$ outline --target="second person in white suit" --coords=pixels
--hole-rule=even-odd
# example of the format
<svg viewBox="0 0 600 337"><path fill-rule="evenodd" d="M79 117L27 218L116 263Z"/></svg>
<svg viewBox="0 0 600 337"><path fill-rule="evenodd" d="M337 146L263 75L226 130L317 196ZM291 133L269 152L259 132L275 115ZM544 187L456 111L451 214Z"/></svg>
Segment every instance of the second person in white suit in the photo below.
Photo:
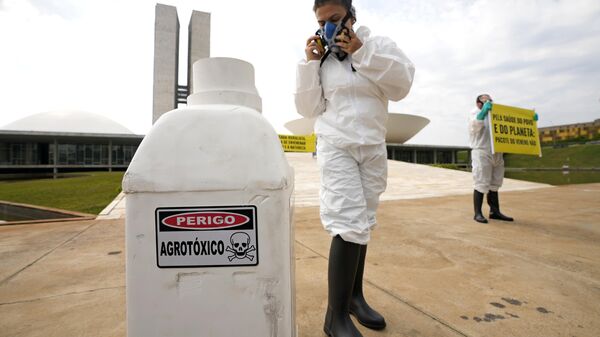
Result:
<svg viewBox="0 0 600 337"><path fill-rule="evenodd" d="M503 183L504 174L505 170L504 165L503 153L492 153L491 135L490 134L489 114L493 105L491 97L487 94L483 94L476 97L476 108L471 111L469 125L469 139L470 143L472 160L472 170L474 185L473 204L474 202L474 220L481 223L487 223L488 221L483 215L482 211L483 197L487 192L487 200L490 207L490 218L493 219L507 221L513 221L513 218L505 215L500 211L498 192Z"/></svg>

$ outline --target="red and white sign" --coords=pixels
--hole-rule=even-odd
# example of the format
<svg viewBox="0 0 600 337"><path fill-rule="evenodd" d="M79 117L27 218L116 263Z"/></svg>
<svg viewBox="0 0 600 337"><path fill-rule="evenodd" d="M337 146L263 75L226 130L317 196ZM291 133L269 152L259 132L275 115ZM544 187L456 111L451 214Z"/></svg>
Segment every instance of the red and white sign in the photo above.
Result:
<svg viewBox="0 0 600 337"><path fill-rule="evenodd" d="M243 225L250 221L250 218L244 215L236 213L213 211L204 211L202 212L194 212L171 215L163 219L162 223L167 226L180 229L201 230L205 229L209 230L231 228Z"/></svg>

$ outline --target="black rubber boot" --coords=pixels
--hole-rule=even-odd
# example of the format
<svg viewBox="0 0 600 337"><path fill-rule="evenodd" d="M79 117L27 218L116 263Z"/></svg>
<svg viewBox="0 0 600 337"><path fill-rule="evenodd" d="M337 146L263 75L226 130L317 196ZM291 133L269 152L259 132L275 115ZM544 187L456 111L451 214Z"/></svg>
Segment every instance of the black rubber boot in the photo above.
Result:
<svg viewBox="0 0 600 337"><path fill-rule="evenodd" d="M350 313L355 316L360 324L368 328L376 330L382 330L387 326L383 316L369 306L364 297L362 284L367 250L367 245L364 245L360 247L360 253L351 301L350 304Z"/></svg>
<svg viewBox="0 0 600 337"><path fill-rule="evenodd" d="M481 223L488 223L487 219L484 217L481 210L483 202L484 194L476 190L474 190L473 199L475 216L474 214L474 220Z"/></svg>
<svg viewBox="0 0 600 337"><path fill-rule="evenodd" d="M514 219L505 215L500 212L499 199L498 192L490 191L489 191L487 195L487 200L488 204L490 207L490 212L489 216L491 220L492 219L504 221L514 221Z"/></svg>
<svg viewBox="0 0 600 337"><path fill-rule="evenodd" d="M324 332L331 337L362 337L362 335L354 325L349 314L349 309L360 252L360 245L353 243L344 241L339 235L332 239L329 258L328 277L328 305L324 327Z"/></svg>

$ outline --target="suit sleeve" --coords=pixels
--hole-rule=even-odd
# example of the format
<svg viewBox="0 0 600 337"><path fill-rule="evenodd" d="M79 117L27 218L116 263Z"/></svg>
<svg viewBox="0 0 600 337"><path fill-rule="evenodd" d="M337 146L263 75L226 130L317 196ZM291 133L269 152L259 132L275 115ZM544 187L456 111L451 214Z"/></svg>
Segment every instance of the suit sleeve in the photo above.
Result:
<svg viewBox="0 0 600 337"><path fill-rule="evenodd" d="M297 65L296 81L295 104L299 114L307 118L316 117L325 111L326 105L320 80L319 72L320 68L320 62L315 60L307 62L302 61Z"/></svg>
<svg viewBox="0 0 600 337"><path fill-rule="evenodd" d="M352 56L354 66L357 71L377 85L386 98L392 101L398 101L407 96L413 83L415 68L413 64L391 39L384 37L368 37L363 43L362 47L357 50Z"/></svg>
<svg viewBox="0 0 600 337"><path fill-rule="evenodd" d="M471 114L469 122L469 132L473 135L475 135L481 132L481 131L484 127L485 120L480 120L476 117L480 111L479 109L472 111Z"/></svg>

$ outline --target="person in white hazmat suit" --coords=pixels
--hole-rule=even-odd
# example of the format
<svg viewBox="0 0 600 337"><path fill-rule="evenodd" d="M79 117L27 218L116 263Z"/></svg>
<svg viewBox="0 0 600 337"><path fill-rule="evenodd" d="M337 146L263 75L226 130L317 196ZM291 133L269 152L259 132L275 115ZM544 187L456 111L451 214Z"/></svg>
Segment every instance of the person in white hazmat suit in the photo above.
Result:
<svg viewBox="0 0 600 337"><path fill-rule="evenodd" d="M316 117L315 132L318 138L317 147L317 157L321 176L320 199L320 214L323 225L332 237L328 271L328 306L323 330L330 336L362 336L348 315L353 314L362 325L374 329L383 329L387 325L383 316L369 306L363 296L362 283L366 253L371 231L376 224L376 212L379 202L379 197L386 187L387 177L387 154L385 139L389 100L399 101L409 93L414 75L414 67L411 62L392 40L386 37L372 36L369 29L363 26L354 32L352 26L357 20L351 0L315 0L313 9L320 27L318 33L308 38L305 49L306 58L297 65L297 82L295 101L298 112L306 118Z"/></svg>
<svg viewBox="0 0 600 337"><path fill-rule="evenodd" d="M496 153L492 154L492 149L489 118L489 112L492 108L492 100L490 96L486 94L481 94L476 99L477 108L471 111L469 126L470 143L472 160L472 171L474 183L474 192L473 196L474 210L474 220L481 223L488 223L487 219L483 215L482 211L483 197L487 192L487 201L490 208L490 219L509 221L514 219L501 213L499 203L498 190L502 186L504 175L504 164L503 153Z"/></svg>

